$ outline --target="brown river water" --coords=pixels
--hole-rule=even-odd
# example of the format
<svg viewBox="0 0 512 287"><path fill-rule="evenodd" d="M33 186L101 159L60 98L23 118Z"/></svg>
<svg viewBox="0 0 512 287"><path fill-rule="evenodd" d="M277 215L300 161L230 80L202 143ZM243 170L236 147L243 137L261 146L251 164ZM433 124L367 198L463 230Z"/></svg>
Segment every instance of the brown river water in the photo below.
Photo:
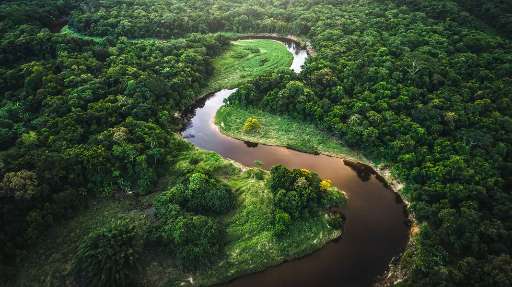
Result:
<svg viewBox="0 0 512 287"><path fill-rule="evenodd" d="M346 217L342 236L310 255L269 268L264 271L240 277L222 286L239 287L268 287L359 286L371 286L374 281L385 272L392 259L399 257L407 244L409 231L407 214L402 201L398 195L390 190L373 175L369 177L360 176L339 158L308 154L281 147L247 143L221 134L214 122L215 113L223 105L223 101L233 93L236 89L219 91L208 98L195 110L195 114L188 126L182 133L183 137L198 147L207 150L214 151L225 157L247 166L254 166L254 161L258 160L262 162L265 169L269 169L274 165L281 164L290 168L305 168L316 172L323 178L331 179L334 185L345 191L348 197L348 203L343 212ZM291 43L285 43L295 57L291 68L298 74L307 57L306 51Z"/></svg>

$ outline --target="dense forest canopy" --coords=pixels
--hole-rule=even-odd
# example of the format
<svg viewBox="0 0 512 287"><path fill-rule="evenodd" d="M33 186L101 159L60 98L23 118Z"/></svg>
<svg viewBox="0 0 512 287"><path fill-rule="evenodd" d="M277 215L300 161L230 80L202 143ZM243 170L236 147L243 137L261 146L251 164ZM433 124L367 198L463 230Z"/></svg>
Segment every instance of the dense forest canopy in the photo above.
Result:
<svg viewBox="0 0 512 287"><path fill-rule="evenodd" d="M231 105L253 106L309 121L338 136L340 140L374 160L387 163L405 184L403 192L421 231L413 236L400 264L405 286L509 286L512 281L512 118L512 4L508 1L427 1L405 0L230 1L133 0L68 1L35 0L31 1L5 1L0 4L0 189L0 265L0 277L12 277L16 272L16 260L53 225L87 206L87 199L93 196L110 196L116 193L148 193L184 148L183 140L173 134L184 124L180 114L198 98L212 72L211 59L221 53L228 44L230 35L217 32L249 33L264 32L300 35L309 39L318 53L306 63L301 75L278 72L261 77L242 87L228 100ZM183 217L183 223L207 228L214 225L199 214ZM73 31L92 37L83 37L57 32L66 22ZM219 235L212 231L212 242Z"/></svg>

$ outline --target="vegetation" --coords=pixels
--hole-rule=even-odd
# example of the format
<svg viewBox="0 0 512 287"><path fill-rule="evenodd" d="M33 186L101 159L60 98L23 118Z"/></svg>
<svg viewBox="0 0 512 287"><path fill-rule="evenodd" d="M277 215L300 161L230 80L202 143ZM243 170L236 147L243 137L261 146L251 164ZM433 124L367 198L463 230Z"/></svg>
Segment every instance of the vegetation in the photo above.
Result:
<svg viewBox="0 0 512 287"><path fill-rule="evenodd" d="M229 37L217 32L298 34L309 39L317 52L299 76L285 70L264 73L230 97L229 105L257 109L310 123L336 137L369 158L387 163L406 185L403 191L419 227L398 266L401 286L509 286L511 281L512 221L512 128L511 111L512 78L510 30L510 1L434 0L269 1L217 0L125 0L89 1L11 0L0 3L0 237L0 282L30 281L26 285L62 285L80 241L77 234L87 235L106 226L102 215L92 213L89 201L136 195L147 199L163 177L178 178L186 191L188 176L181 175L183 167L223 181L235 192L237 208L226 214L196 214L186 206L181 226L202 228L219 222L225 231L225 246L201 277L207 283L253 271L319 246L336 233L323 217L295 218L279 212L271 213L272 202L263 181L253 178L251 172L237 173L226 163L210 172L212 159L184 162L179 159L190 152L184 142L173 134L184 124L181 115L206 88L214 70L213 59L228 47ZM183 272L162 257L157 244L151 256L163 269L143 268L141 276L155 285L164 277L184 281ZM74 233L64 227L84 220L78 214L100 221L91 228L77 227ZM47 248L55 252L44 254L50 230L70 236L58 237L59 248ZM281 228L266 230L266 222L286 226L291 221L287 231L279 241L273 239ZM29 255L42 253L51 259L48 265L35 264ZM246 49L247 60L258 57L262 50ZM133 210L143 218L142 209L119 207L117 213ZM57 33L67 21L70 29L79 33ZM40 241L38 252L27 253ZM270 242L263 250L257 242ZM19 266L32 266L34 274ZM330 234L316 242L318 234ZM260 203L257 208L246 202ZM171 244L180 242L172 237Z"/></svg>
<svg viewBox="0 0 512 287"><path fill-rule="evenodd" d="M193 174L187 179L185 184L177 184L161 196L160 204L166 203L167 204L175 204L180 206L188 211L198 213L207 213L222 214L231 210L234 206L234 198L232 193L227 185L213 178L202 173L197 172Z"/></svg>
<svg viewBox="0 0 512 287"><path fill-rule="evenodd" d="M114 220L111 224L101 229L94 232L82 240L75 257L74 272L75 282L80 286L132 286L136 285L137 279L137 266L142 246L142 241L138 233L137 226L129 221L126 217L122 219Z"/></svg>
<svg viewBox="0 0 512 287"><path fill-rule="evenodd" d="M232 104L223 106L217 113L215 120L221 131L230 136L239 139L251 142L256 142L271 145L278 145L305 152L314 154L319 153L362 159L360 154L342 144L339 140L325 132L320 130L313 124L298 120L285 115L278 115L252 107ZM248 133L244 131L245 123L251 118L256 118L261 125L257 133Z"/></svg>
<svg viewBox="0 0 512 287"><path fill-rule="evenodd" d="M119 200L108 200L92 205L90 210L85 210L43 240L32 256L25 258L21 275L16 285L61 285L70 280L85 286L124 286L120 280L131 278L130 284L157 286L173 286L188 282L191 277L196 284L208 285L227 281L243 274L261 270L289 259L305 255L317 249L341 234L340 221L333 222L329 219L335 216L327 207L333 204L344 204L344 195L334 188L322 189L319 194L322 199L310 215L284 221L278 221L272 193L267 184L271 177L270 173L259 169L250 169L243 172L216 154L191 149L177 160L175 175L164 192ZM236 207L226 214L210 213L206 215L194 213L175 203L171 190L175 187L177 182L185 182L198 173L211 175L218 184L226 184L236 200ZM50 257L49 264L39 264L41 256ZM105 276L95 277L92 272L105 273ZM113 268L98 269L108 266Z"/></svg>
<svg viewBox="0 0 512 287"><path fill-rule="evenodd" d="M274 215L274 232L279 235L283 234L293 219L314 217L318 210L333 210L342 208L346 203L343 196L331 185L329 180L321 180L318 175L308 170L302 169L298 169L290 170L283 166L278 165L273 167L270 172L269 187L272 193L272 203ZM334 216L341 222L341 217ZM340 228L340 223L337 223L336 228Z"/></svg>
<svg viewBox="0 0 512 287"><path fill-rule="evenodd" d="M463 18L469 18L471 22L473 20L466 13L478 18L494 28L505 36L512 37L512 3L508 1L493 0L480 3L478 1L468 0L456 0L452 2L438 1L423 1L413 0L411 1L404 1L412 8L426 13L431 17L437 19L446 20L454 15ZM465 13L460 13L460 8L464 9Z"/></svg>
<svg viewBox="0 0 512 287"><path fill-rule="evenodd" d="M420 224L420 232L413 238L401 261L403 284L407 286L458 285L505 285L512 279L508 276L492 278L474 275L485 272L482 266L496 266L496 262L509 259L511 230L509 209L512 199L508 191L511 183L510 154L511 140L509 130L511 120L509 95L512 90L510 60L511 43L505 39L482 31L474 19L434 19L391 3L366 3L370 6L355 3L344 5L342 9L325 11L330 20L316 24L311 31L326 31L311 34L318 53L299 76L276 73L259 78L249 85L242 86L229 100L229 104L254 107L271 112L284 114L310 122L336 135L349 146L362 150L367 157L391 164L396 175L406 183L403 194L411 204L410 208ZM337 23L344 23L342 31L324 29Z"/></svg>
<svg viewBox="0 0 512 287"><path fill-rule="evenodd" d="M246 119L241 129L242 132L245 133L253 133L257 132L261 129L261 125L256 117L250 117Z"/></svg>
<svg viewBox="0 0 512 287"><path fill-rule="evenodd" d="M213 60L214 73L212 79L208 82L207 92L213 92L227 88L235 88L258 76L280 68L288 68L292 61L292 56L283 44L274 40L256 39L254 40L241 40L233 42L229 50Z"/></svg>
<svg viewBox="0 0 512 287"><path fill-rule="evenodd" d="M79 248L86 238L101 231L109 228L113 222L129 219L133 223L137 223L137 229L141 231L146 224L143 211L139 210L137 201L129 197L122 200L105 200L91 201L86 209L82 209L73 217L50 229L47 235L39 238L39 241L28 249L26 255L19 258L20 262L19 275L11 285L16 286L56 286L63 285L64 281L72 282L73 276L73 268ZM144 256L139 256L140 267L144 267L143 260ZM41 258L45 258L44 264L41 264Z"/></svg>

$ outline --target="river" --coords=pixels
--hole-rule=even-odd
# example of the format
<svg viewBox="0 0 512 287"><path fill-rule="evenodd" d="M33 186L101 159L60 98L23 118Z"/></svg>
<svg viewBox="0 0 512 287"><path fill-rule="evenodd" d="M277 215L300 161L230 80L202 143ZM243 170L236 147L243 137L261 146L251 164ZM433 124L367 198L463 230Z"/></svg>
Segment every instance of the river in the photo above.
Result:
<svg viewBox="0 0 512 287"><path fill-rule="evenodd" d="M253 166L255 160L262 161L264 169L270 169L273 165L281 164L290 168L305 168L315 171L323 178L331 179L334 185L345 191L348 197L348 203L343 212L346 217L343 234L338 240L332 242L310 255L299 259L290 261L263 271L238 278L222 286L239 287L260 287L264 286L273 287L291 286L295 287L318 286L369 286L381 275L385 272L391 260L401 254L407 244L409 231L406 209L397 194L390 190L372 174L369 178L360 176L339 158L308 154L280 147L248 143L223 135L214 123L215 114L222 105L224 100L237 89L219 91L207 99L202 106L196 108L194 116L182 134L184 138L200 148L216 152L225 157L247 166ZM284 43L294 56L291 68L298 74L308 55L306 51L292 42Z"/></svg>

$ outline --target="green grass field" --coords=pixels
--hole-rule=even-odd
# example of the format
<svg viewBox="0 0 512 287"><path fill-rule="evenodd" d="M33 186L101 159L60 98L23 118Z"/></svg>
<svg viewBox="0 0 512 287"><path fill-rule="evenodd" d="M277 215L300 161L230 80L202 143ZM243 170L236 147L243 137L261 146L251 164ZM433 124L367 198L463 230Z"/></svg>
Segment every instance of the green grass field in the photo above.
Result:
<svg viewBox="0 0 512 287"><path fill-rule="evenodd" d="M256 39L252 40L240 40L232 42L232 46L222 55L213 61L214 71L214 75L209 83L205 93L214 92L226 88L234 88L258 76L269 72L279 68L286 68L291 65L293 58L292 54L289 52L283 43L277 41L264 39Z"/></svg>
<svg viewBox="0 0 512 287"><path fill-rule="evenodd" d="M215 121L223 133L235 138L247 141L273 145L283 146L304 152L316 154L320 153L365 161L361 155L342 144L332 136L320 130L312 124L308 123L285 116L276 115L254 108L248 108L235 105L224 106L217 112ZM242 131L242 127L247 118L255 116L261 125L261 127L258 131L250 133L246 133Z"/></svg>

